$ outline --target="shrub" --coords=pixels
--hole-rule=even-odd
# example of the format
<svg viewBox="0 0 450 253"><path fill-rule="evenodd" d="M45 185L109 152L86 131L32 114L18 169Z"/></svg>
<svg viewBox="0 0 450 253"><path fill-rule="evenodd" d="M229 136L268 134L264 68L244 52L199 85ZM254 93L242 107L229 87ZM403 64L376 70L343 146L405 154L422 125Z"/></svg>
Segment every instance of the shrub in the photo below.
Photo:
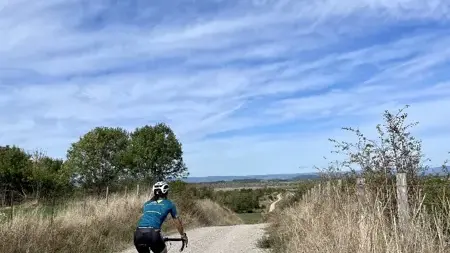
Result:
<svg viewBox="0 0 450 253"><path fill-rule="evenodd" d="M342 129L355 133L357 139L355 143L330 139L335 145L336 153L343 154L347 159L330 163L328 167L320 169L324 180L341 178L345 191L332 191L330 196L318 193L312 198L289 205L281 212L272 214L268 218L272 223L269 232L271 245L277 252L449 252L450 228L450 209L448 177L424 177L424 172L427 168L421 146L421 141L411 135L410 129L419 122L408 123L404 108L395 113L385 111L383 116L384 124L377 125L378 137L374 140L367 138L360 130L347 127ZM396 173L406 173L408 185L408 198L412 217L407 223L407 232L399 230L396 193ZM355 190L356 177L365 177L365 198L362 203L357 201ZM297 196L294 201L301 197Z"/></svg>

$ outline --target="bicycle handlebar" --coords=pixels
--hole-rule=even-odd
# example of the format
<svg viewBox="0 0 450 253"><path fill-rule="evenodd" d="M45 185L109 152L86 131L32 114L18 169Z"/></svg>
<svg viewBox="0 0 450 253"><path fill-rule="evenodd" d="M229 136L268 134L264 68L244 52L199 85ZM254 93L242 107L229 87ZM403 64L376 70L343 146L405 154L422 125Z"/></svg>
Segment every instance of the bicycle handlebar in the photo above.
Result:
<svg viewBox="0 0 450 253"><path fill-rule="evenodd" d="M181 253L184 250L185 246L187 247L188 242L185 240L181 238L173 238L165 237L163 238L164 242L169 241L182 241L182 246L180 250Z"/></svg>

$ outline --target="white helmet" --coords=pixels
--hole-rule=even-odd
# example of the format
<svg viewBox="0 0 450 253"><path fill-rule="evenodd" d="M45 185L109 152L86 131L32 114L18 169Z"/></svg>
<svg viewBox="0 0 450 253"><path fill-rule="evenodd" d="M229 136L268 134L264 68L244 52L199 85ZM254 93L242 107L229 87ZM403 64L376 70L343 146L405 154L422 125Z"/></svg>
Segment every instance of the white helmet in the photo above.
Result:
<svg viewBox="0 0 450 253"><path fill-rule="evenodd" d="M156 196L157 195L156 191L158 190L162 193L160 194L164 194L168 193L169 189L169 185L165 182L161 181L160 182L156 182L153 186L153 192Z"/></svg>

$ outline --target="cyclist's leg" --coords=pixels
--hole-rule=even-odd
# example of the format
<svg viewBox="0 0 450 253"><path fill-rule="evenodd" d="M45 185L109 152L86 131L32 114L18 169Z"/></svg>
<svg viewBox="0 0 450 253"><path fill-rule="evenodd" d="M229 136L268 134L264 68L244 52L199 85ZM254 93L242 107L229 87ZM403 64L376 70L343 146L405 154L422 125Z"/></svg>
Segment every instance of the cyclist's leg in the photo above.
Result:
<svg viewBox="0 0 450 253"><path fill-rule="evenodd" d="M162 247L157 247L152 245L151 250L153 251L151 252L158 253L167 253L167 247L164 245L163 249Z"/></svg>
<svg viewBox="0 0 450 253"><path fill-rule="evenodd" d="M136 249L138 252L139 253L150 253L150 249L149 249L148 245L144 245L146 244L142 245L135 245Z"/></svg>
<svg viewBox="0 0 450 253"><path fill-rule="evenodd" d="M160 233L160 231L155 230L155 231L151 233L151 240L150 249L153 251L151 252L160 253L167 253L167 250L166 245Z"/></svg>
<svg viewBox="0 0 450 253"><path fill-rule="evenodd" d="M138 228L135 232L134 237L134 243L135 247L138 252L139 253L150 253L150 251L148 241L149 243L148 233L144 233L139 229Z"/></svg>

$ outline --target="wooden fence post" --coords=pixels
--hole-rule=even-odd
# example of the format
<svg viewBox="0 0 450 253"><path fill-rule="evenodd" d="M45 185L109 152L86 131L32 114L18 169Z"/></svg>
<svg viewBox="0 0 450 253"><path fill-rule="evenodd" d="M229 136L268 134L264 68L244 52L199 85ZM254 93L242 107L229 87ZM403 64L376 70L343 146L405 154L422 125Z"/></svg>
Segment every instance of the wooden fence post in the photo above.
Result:
<svg viewBox="0 0 450 253"><path fill-rule="evenodd" d="M125 198L127 198L127 196L128 186L125 186Z"/></svg>
<svg viewBox="0 0 450 253"><path fill-rule="evenodd" d="M2 193L2 206L1 204L2 207L6 206L6 199L7 191L5 187Z"/></svg>
<svg viewBox="0 0 450 253"><path fill-rule="evenodd" d="M109 186L107 186L106 189L106 203L108 206L109 200Z"/></svg>
<svg viewBox="0 0 450 253"><path fill-rule="evenodd" d="M11 191L11 197L10 195L11 199L11 204L10 202L11 208L11 223L13 222L14 218L14 191L11 190L10 193Z"/></svg>
<svg viewBox="0 0 450 253"><path fill-rule="evenodd" d="M55 205L56 205L55 201L55 197L53 195L52 199L51 214L51 216L50 225L53 226L55 213Z"/></svg>
<svg viewBox="0 0 450 253"><path fill-rule="evenodd" d="M403 232L405 230L409 220L409 210L408 201L407 180L406 173L398 173L396 176L397 198L398 213L399 221L399 225Z"/></svg>
<svg viewBox="0 0 450 253"><path fill-rule="evenodd" d="M139 198L139 184L137 184L137 187L136 194Z"/></svg>
<svg viewBox="0 0 450 253"><path fill-rule="evenodd" d="M333 189L334 193L338 194L340 195L342 187L342 183L341 179L338 179L337 182L337 184L333 184Z"/></svg>
<svg viewBox="0 0 450 253"><path fill-rule="evenodd" d="M317 185L317 186L313 188L313 201L317 201L317 200L319 193L320 185Z"/></svg>
<svg viewBox="0 0 450 253"><path fill-rule="evenodd" d="M358 178L356 179L357 189L357 195L358 201L360 204L364 202L365 192L365 178Z"/></svg>
<svg viewBox="0 0 450 253"><path fill-rule="evenodd" d="M83 215L87 214L86 213L87 203L87 198L86 189L83 189L83 210L84 214Z"/></svg>

